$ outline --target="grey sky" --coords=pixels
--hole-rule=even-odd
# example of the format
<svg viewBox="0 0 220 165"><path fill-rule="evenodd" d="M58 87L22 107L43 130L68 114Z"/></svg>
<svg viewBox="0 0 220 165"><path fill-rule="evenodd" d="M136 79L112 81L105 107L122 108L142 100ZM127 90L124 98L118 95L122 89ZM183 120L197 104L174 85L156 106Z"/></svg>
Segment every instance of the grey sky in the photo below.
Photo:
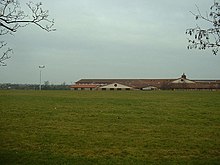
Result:
<svg viewBox="0 0 220 165"><path fill-rule="evenodd" d="M43 71L43 81L58 84L65 82L69 84L83 78L175 78L181 75L183 72L187 74L189 78L198 79L220 79L220 55L216 56L212 55L211 50L206 51L190 50L186 50L187 42L187 37L185 34L185 29L196 26L197 22L189 11L196 11L195 3L199 6L202 12L208 11L209 7L212 3L212 0L135 0L67 0L63 1L45 0L41 0L45 8L49 9L51 17L55 19L57 32L48 33L34 26L30 26L19 30L14 36L9 36L5 37L9 44L14 50L12 57L7 63L9 66L0 68L0 82L4 83L8 82L13 83L39 83L39 65L45 65L46 67Z"/></svg>

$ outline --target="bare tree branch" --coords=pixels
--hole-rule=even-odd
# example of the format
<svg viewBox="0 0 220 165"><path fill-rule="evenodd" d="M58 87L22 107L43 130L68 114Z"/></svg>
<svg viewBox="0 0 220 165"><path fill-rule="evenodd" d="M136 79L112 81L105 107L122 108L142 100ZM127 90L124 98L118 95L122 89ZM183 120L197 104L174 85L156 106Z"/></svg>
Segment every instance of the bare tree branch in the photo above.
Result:
<svg viewBox="0 0 220 165"><path fill-rule="evenodd" d="M0 58L0 66L6 66L6 65L5 61L9 59L10 58L11 58L9 54L13 53L12 52L12 50L13 49L9 48L7 50L3 52L3 54ZM0 41L0 49L4 48L7 44L8 43L3 42L5 41Z"/></svg>
<svg viewBox="0 0 220 165"><path fill-rule="evenodd" d="M198 6L196 6L197 10L197 14L191 12L195 17L196 20L200 20L199 19L207 22L208 23L209 23L210 28L201 28L201 27L197 25L197 27L193 28L186 29L186 34L189 35L190 38L188 38L189 45L186 47L189 49L195 49L204 50L207 48L211 48L214 55L217 55L219 47L220 47L220 5L219 0L214 0L214 2L212 6L211 5L209 14L207 13L206 12L206 16L202 15Z"/></svg>
<svg viewBox="0 0 220 165"><path fill-rule="evenodd" d="M49 19L49 11L42 8L42 4L41 2L37 3L36 4L31 1L27 3L26 4L27 8L31 14L25 14L25 11L21 9L21 6L18 0L0 0L0 35L4 35L16 33L18 29L26 26L30 24L33 24L44 30L48 32L57 30L53 28L54 24L54 20L53 19ZM13 51L9 47L3 54L0 58L0 66L5 65L4 61L10 58L9 53ZM0 49L1 49L5 46L5 42L4 41L0 41Z"/></svg>

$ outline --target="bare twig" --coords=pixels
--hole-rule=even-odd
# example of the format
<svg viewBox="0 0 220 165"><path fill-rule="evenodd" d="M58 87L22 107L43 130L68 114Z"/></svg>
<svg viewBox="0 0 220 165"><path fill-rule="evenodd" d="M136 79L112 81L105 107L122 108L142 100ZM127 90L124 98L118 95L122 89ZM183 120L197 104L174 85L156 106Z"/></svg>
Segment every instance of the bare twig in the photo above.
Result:
<svg viewBox="0 0 220 165"><path fill-rule="evenodd" d="M194 28L190 28L186 30L186 34L190 36L190 39L188 39L189 45L188 44L188 49L194 49L192 48L203 50L207 48L212 48L212 51L214 55L217 55L218 50L220 46L220 3L216 1L219 1L220 0L216 0L212 6L210 7L210 11L209 15L206 11L206 16L203 16L198 6L196 5L197 10L197 14L191 12L195 17L196 20L200 20L199 19L203 20L212 24L212 28L204 29L203 29L198 26Z"/></svg>
<svg viewBox="0 0 220 165"><path fill-rule="evenodd" d="M54 24L54 20L53 19L49 19L49 11L42 8L42 2L38 3L34 4L34 3L30 1L31 2L26 3L27 7L31 13L31 15L27 15L21 8L20 3L16 0L0 0L0 35L12 34L16 32L20 28L24 27L30 24L33 24L48 32L57 30L53 28ZM0 58L0 65L5 64L4 61L10 58L11 57L7 55L12 51L11 49L7 49ZM0 48L4 47L3 46L0 41Z"/></svg>

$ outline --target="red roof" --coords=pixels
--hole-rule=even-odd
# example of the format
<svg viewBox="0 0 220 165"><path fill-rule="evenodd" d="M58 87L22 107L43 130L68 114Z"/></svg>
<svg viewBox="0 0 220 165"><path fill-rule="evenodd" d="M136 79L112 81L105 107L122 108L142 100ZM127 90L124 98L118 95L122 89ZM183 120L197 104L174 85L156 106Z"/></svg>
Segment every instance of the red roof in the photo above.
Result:
<svg viewBox="0 0 220 165"><path fill-rule="evenodd" d="M144 88L151 86L156 87L160 89L220 89L220 80L190 80L196 82L192 84L184 83L176 83L178 84L172 83L172 82L178 79L80 79L82 80L77 81L75 85L72 86L72 88L96 88L103 85L109 85L107 84L117 83L131 87L139 89Z"/></svg>
<svg viewBox="0 0 220 165"><path fill-rule="evenodd" d="M98 86L97 85L89 84L74 84L76 85L71 85L70 88L97 88Z"/></svg>

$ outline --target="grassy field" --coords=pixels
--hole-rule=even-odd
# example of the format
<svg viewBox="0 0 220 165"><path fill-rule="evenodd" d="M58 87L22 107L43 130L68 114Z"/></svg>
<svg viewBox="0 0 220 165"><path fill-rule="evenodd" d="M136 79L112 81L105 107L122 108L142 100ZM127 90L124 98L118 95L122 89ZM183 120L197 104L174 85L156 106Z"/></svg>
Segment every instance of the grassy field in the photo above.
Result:
<svg viewBox="0 0 220 165"><path fill-rule="evenodd" d="M0 91L0 164L80 164L84 165L97 164L188 164L220 164L220 91L150 91L146 92L140 91L118 91L114 92L110 91L46 91Z"/></svg>

